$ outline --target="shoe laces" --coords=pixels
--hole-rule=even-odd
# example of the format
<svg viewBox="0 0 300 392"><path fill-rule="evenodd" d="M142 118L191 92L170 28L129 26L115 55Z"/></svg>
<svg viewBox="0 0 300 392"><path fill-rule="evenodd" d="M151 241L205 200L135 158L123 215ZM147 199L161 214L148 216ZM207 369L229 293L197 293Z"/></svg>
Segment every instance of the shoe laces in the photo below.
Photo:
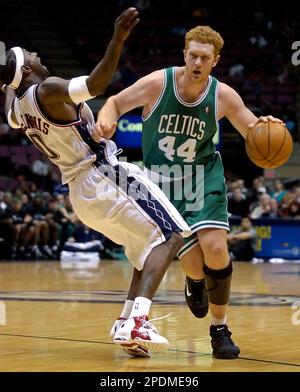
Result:
<svg viewBox="0 0 300 392"><path fill-rule="evenodd" d="M143 323L143 326L147 328L151 328L155 330L156 330L155 326L151 323L154 321L156 321L160 320L165 319L172 315L173 314L172 312L168 314L167 315L156 318L151 319L147 320L146 319Z"/></svg>

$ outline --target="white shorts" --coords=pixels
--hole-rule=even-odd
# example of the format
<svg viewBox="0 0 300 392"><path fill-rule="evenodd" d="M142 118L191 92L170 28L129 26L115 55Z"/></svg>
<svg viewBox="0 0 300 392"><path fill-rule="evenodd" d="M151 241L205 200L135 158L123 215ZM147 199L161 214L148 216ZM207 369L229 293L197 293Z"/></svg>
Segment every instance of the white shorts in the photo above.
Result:
<svg viewBox="0 0 300 392"><path fill-rule="evenodd" d="M124 246L126 255L136 269L141 270L147 257L153 248L169 239L174 231L185 237L191 236L190 228L175 208L160 189L146 177L138 167L130 163L120 162L115 167L108 163L98 167L94 165L90 168L83 171L73 180L69 184L71 202L75 212L80 220L89 227L103 234L116 243Z"/></svg>

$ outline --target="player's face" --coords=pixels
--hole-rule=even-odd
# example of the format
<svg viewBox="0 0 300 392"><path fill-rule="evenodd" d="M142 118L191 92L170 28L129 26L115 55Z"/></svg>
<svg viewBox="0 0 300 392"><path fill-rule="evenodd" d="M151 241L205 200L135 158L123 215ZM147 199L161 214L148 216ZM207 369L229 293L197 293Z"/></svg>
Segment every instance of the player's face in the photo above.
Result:
<svg viewBox="0 0 300 392"><path fill-rule="evenodd" d="M217 63L220 57L219 55L215 57L214 45L207 43L202 43L194 41L190 41L188 48L184 52L184 56L186 65L186 69L189 76L193 81L197 82L205 80L210 74L213 68Z"/></svg>
<svg viewBox="0 0 300 392"><path fill-rule="evenodd" d="M43 79L46 79L50 74L50 73L46 67L41 64L41 60L37 53L35 52L30 52L24 49L23 48L25 59L25 64L29 66L35 74Z"/></svg>

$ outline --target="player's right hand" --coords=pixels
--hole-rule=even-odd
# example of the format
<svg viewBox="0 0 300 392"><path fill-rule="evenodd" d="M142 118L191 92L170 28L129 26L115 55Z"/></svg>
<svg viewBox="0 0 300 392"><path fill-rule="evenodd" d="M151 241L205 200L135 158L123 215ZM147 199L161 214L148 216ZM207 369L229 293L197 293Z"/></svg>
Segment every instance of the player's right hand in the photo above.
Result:
<svg viewBox="0 0 300 392"><path fill-rule="evenodd" d="M116 18L115 25L115 30L114 34L117 40L125 41L127 39L131 32L134 27L138 24L140 20L138 17L139 13L136 8L132 7L130 7L121 14L121 15Z"/></svg>
<svg viewBox="0 0 300 392"><path fill-rule="evenodd" d="M117 121L114 121L111 126L109 126L105 123L102 121L98 121L100 122L97 122L92 130L91 135L94 141L96 141L98 144L101 140L101 138L110 139L115 132L117 127Z"/></svg>

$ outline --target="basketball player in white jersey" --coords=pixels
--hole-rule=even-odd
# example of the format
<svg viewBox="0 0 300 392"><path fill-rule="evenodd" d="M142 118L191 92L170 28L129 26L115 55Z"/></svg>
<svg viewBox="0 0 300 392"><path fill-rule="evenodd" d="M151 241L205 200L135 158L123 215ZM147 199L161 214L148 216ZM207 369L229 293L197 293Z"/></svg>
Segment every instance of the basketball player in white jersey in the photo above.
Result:
<svg viewBox="0 0 300 392"><path fill-rule="evenodd" d="M89 227L102 233L116 243L124 245L126 254L135 268L133 280L126 303L118 323L122 325L118 332L112 331L112 338L115 343L123 345L129 354L148 356L148 349L161 350L168 348L168 340L159 334L154 326L148 320L152 298L168 266L183 243L182 238L191 234L187 224L158 187L144 177L141 171L135 165L119 163L115 143L102 139L99 144L92 140L90 133L94 125L94 118L89 108L84 102L104 92L114 73L125 42L134 26L139 22L137 9L129 8L116 19L114 34L103 58L89 76L82 76L67 80L56 77L50 77L47 68L42 65L37 53L33 53L19 47L15 47L9 50L6 57L6 64L0 66L0 87L6 94L5 109L10 126L14 128L20 128L26 135L61 171L63 184L69 185L71 203L80 220Z"/></svg>

